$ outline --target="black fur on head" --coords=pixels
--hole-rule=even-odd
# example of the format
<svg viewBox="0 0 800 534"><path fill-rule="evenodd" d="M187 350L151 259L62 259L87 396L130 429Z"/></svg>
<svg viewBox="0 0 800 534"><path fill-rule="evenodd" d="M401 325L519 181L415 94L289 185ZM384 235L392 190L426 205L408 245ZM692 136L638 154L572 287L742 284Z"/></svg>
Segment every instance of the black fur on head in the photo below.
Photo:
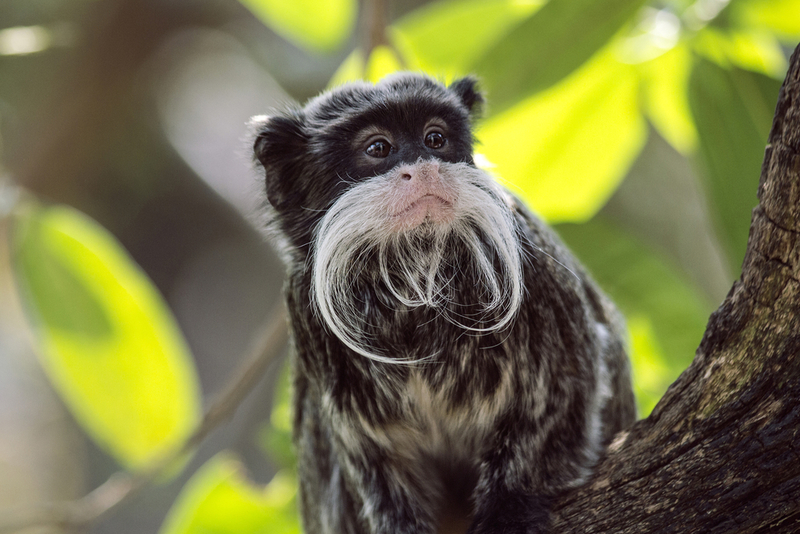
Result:
<svg viewBox="0 0 800 534"><path fill-rule="evenodd" d="M385 172L399 164L435 157L444 162L473 164L472 121L478 116L483 100L474 78L462 78L447 86L421 74L402 73L390 76L375 85L363 82L347 84L324 93L308 102L306 106L257 121L254 145L255 157L264 169L267 197L274 210L281 214L281 223L284 234L297 238L296 244L308 241L309 231L319 219L319 214L328 208L341 193L353 184ZM389 131L393 135L410 140L419 138L419 133L433 120L440 122L445 130L447 146L433 154L420 142L396 143L403 148L378 162L364 157L364 144L372 130Z"/></svg>

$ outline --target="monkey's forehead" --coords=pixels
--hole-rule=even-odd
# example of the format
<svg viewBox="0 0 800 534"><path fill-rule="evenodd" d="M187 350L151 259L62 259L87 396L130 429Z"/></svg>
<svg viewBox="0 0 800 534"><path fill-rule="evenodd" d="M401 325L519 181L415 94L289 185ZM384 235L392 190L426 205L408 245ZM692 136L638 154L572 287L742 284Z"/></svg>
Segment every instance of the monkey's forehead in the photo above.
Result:
<svg viewBox="0 0 800 534"><path fill-rule="evenodd" d="M383 118L390 121L401 116L406 120L416 118L423 120L432 115L445 119L450 115L464 121L468 116L468 111L455 94L442 84L424 75L408 73L402 73L385 78L375 85L364 82L358 82L342 85L311 100L303 110L310 126L327 127L337 124L343 124L361 118L372 122Z"/></svg>

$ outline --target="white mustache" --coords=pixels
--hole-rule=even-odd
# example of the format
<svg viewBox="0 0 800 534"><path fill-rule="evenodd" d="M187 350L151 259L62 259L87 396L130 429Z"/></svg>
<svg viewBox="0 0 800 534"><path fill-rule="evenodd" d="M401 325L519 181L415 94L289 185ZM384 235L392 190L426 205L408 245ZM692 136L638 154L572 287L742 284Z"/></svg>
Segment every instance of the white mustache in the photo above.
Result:
<svg viewBox="0 0 800 534"><path fill-rule="evenodd" d="M377 259L378 275L396 302L412 309L423 306L435 309L449 322L473 333L497 332L509 325L519 311L522 295L522 253L520 233L506 193L488 173L464 163L436 162L437 195L446 198L447 215L410 227L397 224L398 207L414 204L400 190L404 167L400 166L387 173L354 185L339 197L320 222L314 237L315 254L312 269L312 300L320 317L335 336L354 352L376 361L399 364L417 363L435 355L416 360L388 356L376 347L372 347L364 328L367 319L351 288L369 256ZM488 325L478 327L465 324L464 318L448 309L448 305L480 305L482 313L480 321L492 319ZM481 302L453 303L453 282L479 288L482 294ZM455 242L468 252L469 266L456 266L456 275L445 273L448 266L452 273L451 251L449 247ZM469 271L474 273L469 280L454 280L454 276ZM414 166L427 166L432 162L418 161ZM424 173L432 172L430 167L424 167Z"/></svg>

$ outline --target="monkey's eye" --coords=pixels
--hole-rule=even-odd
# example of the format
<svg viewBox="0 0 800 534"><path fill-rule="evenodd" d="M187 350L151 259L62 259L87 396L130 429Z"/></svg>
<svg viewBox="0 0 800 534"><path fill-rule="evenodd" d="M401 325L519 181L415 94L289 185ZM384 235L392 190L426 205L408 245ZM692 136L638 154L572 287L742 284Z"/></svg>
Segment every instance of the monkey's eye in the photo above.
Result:
<svg viewBox="0 0 800 534"><path fill-rule="evenodd" d="M371 157L380 158L386 158L390 154L392 146L389 142L383 139L381 139L373 142L366 148L365 153Z"/></svg>
<svg viewBox="0 0 800 534"><path fill-rule="evenodd" d="M425 137L425 145L430 148L434 149L438 149L443 147L446 142L446 138L439 132L429 132Z"/></svg>

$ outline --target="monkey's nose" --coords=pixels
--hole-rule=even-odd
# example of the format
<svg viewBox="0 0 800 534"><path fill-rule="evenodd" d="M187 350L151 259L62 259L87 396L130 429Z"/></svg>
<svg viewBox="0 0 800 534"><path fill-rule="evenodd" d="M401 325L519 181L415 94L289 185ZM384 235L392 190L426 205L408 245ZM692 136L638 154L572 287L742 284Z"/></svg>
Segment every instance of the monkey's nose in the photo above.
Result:
<svg viewBox="0 0 800 534"><path fill-rule="evenodd" d="M438 161L426 161L420 160L413 164L406 166L400 170L400 178L405 181L424 182L438 181L439 165Z"/></svg>

